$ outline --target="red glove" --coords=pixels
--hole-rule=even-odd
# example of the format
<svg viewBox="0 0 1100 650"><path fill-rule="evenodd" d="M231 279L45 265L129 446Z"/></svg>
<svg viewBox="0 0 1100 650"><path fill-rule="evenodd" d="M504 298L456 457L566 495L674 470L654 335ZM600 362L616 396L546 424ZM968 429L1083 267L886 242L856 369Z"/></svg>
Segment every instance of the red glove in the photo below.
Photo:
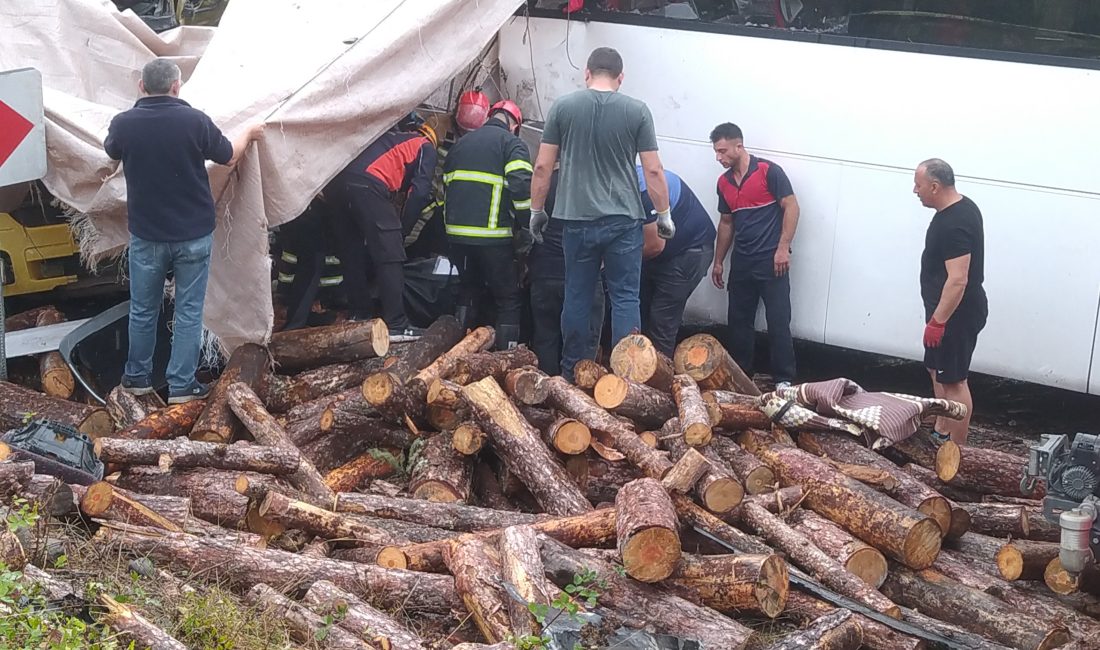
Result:
<svg viewBox="0 0 1100 650"><path fill-rule="evenodd" d="M938 322L933 316L927 324L923 336L923 343L926 348L936 348L940 346L945 332L946 323Z"/></svg>

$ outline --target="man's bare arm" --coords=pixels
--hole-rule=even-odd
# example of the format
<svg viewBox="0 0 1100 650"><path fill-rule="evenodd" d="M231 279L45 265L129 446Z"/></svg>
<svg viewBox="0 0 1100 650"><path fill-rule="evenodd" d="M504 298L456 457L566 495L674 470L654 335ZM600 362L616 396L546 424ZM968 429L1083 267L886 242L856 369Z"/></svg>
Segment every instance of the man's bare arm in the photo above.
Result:
<svg viewBox="0 0 1100 650"><path fill-rule="evenodd" d="M970 253L946 261L947 278L938 304L933 314L933 318L940 323L947 323L958 307L961 302L968 282L969 268L971 257Z"/></svg>
<svg viewBox="0 0 1100 650"><path fill-rule="evenodd" d="M657 151L648 151L639 153L645 177L648 194L656 211L662 214L670 209L669 192L663 166Z"/></svg>
<svg viewBox="0 0 1100 650"><path fill-rule="evenodd" d="M721 214L717 230L714 260L712 266L712 283L721 290L725 287L725 281L723 276L724 262L732 244L734 236L733 214Z"/></svg>

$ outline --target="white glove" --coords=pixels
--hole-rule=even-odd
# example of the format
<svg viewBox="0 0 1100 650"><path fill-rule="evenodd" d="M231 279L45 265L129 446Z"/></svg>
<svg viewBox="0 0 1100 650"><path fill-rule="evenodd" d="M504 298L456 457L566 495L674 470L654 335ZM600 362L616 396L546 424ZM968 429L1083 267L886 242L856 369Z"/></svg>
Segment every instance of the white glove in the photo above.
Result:
<svg viewBox="0 0 1100 650"><path fill-rule="evenodd" d="M532 210L531 212L529 225L530 231L535 241L541 244L543 241L543 232L549 224L549 217L544 210Z"/></svg>
<svg viewBox="0 0 1100 650"><path fill-rule="evenodd" d="M676 228L672 220L670 209L657 213L657 229L659 237L666 240L670 240L675 236Z"/></svg>

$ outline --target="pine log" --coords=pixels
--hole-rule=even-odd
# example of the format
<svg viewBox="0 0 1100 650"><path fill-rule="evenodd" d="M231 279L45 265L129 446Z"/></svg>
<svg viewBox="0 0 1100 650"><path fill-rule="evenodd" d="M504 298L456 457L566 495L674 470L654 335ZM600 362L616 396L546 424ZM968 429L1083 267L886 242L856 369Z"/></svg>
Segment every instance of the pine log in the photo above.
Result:
<svg viewBox="0 0 1100 650"><path fill-rule="evenodd" d="M1041 482L1036 485L1033 493L1025 494L1021 491L1020 483L1026 472L1028 461L1026 457L1010 454L996 450L970 446L961 449L951 441L942 445L937 455L937 473L940 479L955 487L984 494L994 494L1019 497L1042 498L1045 494L1045 485Z"/></svg>
<svg viewBox="0 0 1100 650"><path fill-rule="evenodd" d="M936 458L939 447L926 435L915 434L888 447L886 451L907 461L932 470L936 471ZM899 461L899 464L905 464Z"/></svg>
<svg viewBox="0 0 1100 650"><path fill-rule="evenodd" d="M657 582L668 577L679 561L681 550L676 513L666 491L656 479L642 478L626 484L616 497L616 512L618 549L627 574L636 579L645 582Z"/></svg>
<svg viewBox="0 0 1100 650"><path fill-rule="evenodd" d="M958 497L973 495L959 494L958 490L944 483L936 476L935 471L913 463L909 463L901 467L902 471L925 484L948 498L951 508L951 514L949 530L946 536L947 539L957 539L970 530L971 522L970 512L961 506L969 501Z"/></svg>
<svg viewBox="0 0 1100 650"><path fill-rule="evenodd" d="M463 385L491 376L499 382L503 382L508 371L527 366L538 366L538 357L524 345L508 350L488 352L479 352L468 355L458 360L451 374L451 378L456 384Z"/></svg>
<svg viewBox="0 0 1100 650"><path fill-rule="evenodd" d="M905 620L921 628L945 637L964 648L977 648L983 650L1009 650L1008 646L993 642L983 636L971 632L959 626L950 624L933 617L925 615L914 609L904 608L903 613Z"/></svg>
<svg viewBox="0 0 1100 650"><path fill-rule="evenodd" d="M4 381L0 381L0 432L22 427L27 418L42 419L71 426L94 439L111 434L114 429L112 421L108 413L102 408L84 405L47 395Z"/></svg>
<svg viewBox="0 0 1100 650"><path fill-rule="evenodd" d="M578 515L537 521L531 524L537 531L573 547L591 547L604 545L616 539L616 517L614 508L605 508ZM439 572L447 570L443 558L444 543L433 542L405 546L400 548L384 549L379 555L378 564L395 568L406 568L416 571ZM495 543L501 529L491 529L472 534L491 543ZM500 513L514 516L518 513Z"/></svg>
<svg viewBox="0 0 1100 650"><path fill-rule="evenodd" d="M385 410L391 408L406 384L421 370L428 366L462 340L464 333L459 323L453 316L445 315L436 320L394 363L366 378L362 383L362 394L367 403L374 407Z"/></svg>
<svg viewBox="0 0 1100 650"><path fill-rule="evenodd" d="M698 387L688 375L680 374L673 378L672 393L677 407L683 439L689 446L704 446L709 444L713 436L710 415L703 400Z"/></svg>
<svg viewBox="0 0 1100 650"><path fill-rule="evenodd" d="M112 438L134 440L165 440L177 437L187 436L190 432L199 416L205 408L205 400L195 400L181 404L171 405L152 412L142 419L113 435Z"/></svg>
<svg viewBox="0 0 1100 650"><path fill-rule="evenodd" d="M503 579L499 552L491 545L479 539L468 538L451 541L446 547L445 560L449 570L455 578L455 588L483 637L490 643L500 642L512 637L509 614L504 601L508 598L502 587Z"/></svg>
<svg viewBox="0 0 1100 650"><path fill-rule="evenodd" d="M504 385L506 392L522 404L527 405L533 405L542 404L548 397L547 387L543 385L543 381L547 376L534 367L512 370L506 374Z"/></svg>
<svg viewBox="0 0 1100 650"><path fill-rule="evenodd" d="M857 650L863 645L863 630L855 614L846 610L838 610L814 620L808 627L788 635L768 645L766 650Z"/></svg>
<svg viewBox="0 0 1100 650"><path fill-rule="evenodd" d="M691 492L703 477L709 471L710 465L706 458L694 448L690 448L687 452L677 460L659 482L668 492L687 493Z"/></svg>
<svg viewBox="0 0 1100 650"><path fill-rule="evenodd" d="M42 474L34 474L23 488L22 494L37 510L40 515L47 515L53 517L63 517L74 513L76 508L73 488L62 480L54 476Z"/></svg>
<svg viewBox="0 0 1100 650"><path fill-rule="evenodd" d="M1048 564L1044 571L1043 579L1048 588L1057 595L1068 595L1083 592L1100 595L1100 568L1087 564L1085 570L1080 574L1075 576L1067 572L1062 565L1060 558L1054 557Z"/></svg>
<svg viewBox="0 0 1100 650"><path fill-rule="evenodd" d="M287 437L286 433L273 417L267 412L259 398L248 385L242 382L238 382L229 386L226 392L226 398L232 411L252 434L258 443L292 451L298 449ZM323 478L311 461L303 455L297 469L287 477L289 482L304 493L324 503L332 503L335 499L335 495L326 485Z"/></svg>
<svg viewBox="0 0 1100 650"><path fill-rule="evenodd" d="M408 491L416 498L443 503L465 502L469 501L472 475L472 465L466 456L456 453L452 445L451 436L447 434L439 434L415 443L410 453Z"/></svg>
<svg viewBox="0 0 1100 650"><path fill-rule="evenodd" d="M883 495L835 470L827 463L798 448L764 444L755 449L756 455L772 468L784 485L802 485L806 493L805 504L812 509L893 558L910 567L923 568L931 565L941 546L941 529L934 520Z"/></svg>
<svg viewBox="0 0 1100 650"><path fill-rule="evenodd" d="M520 478L546 512L560 515L577 514L591 510L591 505L546 448L538 432L525 420L494 379L490 377L463 387L462 392L478 421L492 438L496 452L514 474Z"/></svg>
<svg viewBox="0 0 1100 650"><path fill-rule="evenodd" d="M755 456L742 449L737 443L721 436L716 436L712 441L710 448L731 467L735 476L739 478L744 487L745 492L751 495L769 492L774 490L776 486L776 478L772 470Z"/></svg>
<svg viewBox="0 0 1100 650"><path fill-rule="evenodd" d="M129 428L149 415L150 410L134 395L120 386L116 386L109 393L106 399L105 407L116 429L121 430Z"/></svg>
<svg viewBox="0 0 1100 650"><path fill-rule="evenodd" d="M882 585L888 572L888 565L886 559L880 551L857 539L833 523L811 511L801 510L792 514L791 523L792 528L806 537L825 553L842 564L848 571L876 589Z"/></svg>
<svg viewBox="0 0 1100 650"><path fill-rule="evenodd" d="M533 614L529 605L549 606L551 602L551 589L545 578L545 572L539 550L538 533L531 526L514 526L503 529L498 543L502 569L502 578L523 599L524 603L516 602L515 598L505 598L512 631L519 636L530 634L537 636L541 635L542 627Z"/></svg>
<svg viewBox="0 0 1100 650"><path fill-rule="evenodd" d="M297 529L330 541L377 547L400 544L401 540L388 533L365 524L352 515L329 511L288 497L274 490L265 490L258 511L261 516L276 522L289 529Z"/></svg>
<svg viewBox="0 0 1100 650"><path fill-rule="evenodd" d="M410 447L416 438L407 429L396 426L383 420L374 420L369 430L365 428L358 436L348 436L338 433L324 434L312 441L301 446L301 454L310 460L319 471L328 472L348 463L375 448L391 448L404 449Z"/></svg>
<svg viewBox="0 0 1100 650"><path fill-rule="evenodd" d="M764 508L753 504L747 504L742 512L742 521L788 555L790 559L809 572L827 586L876 610L896 618L900 616L900 609L873 586L845 569L842 563L817 547L803 534L793 529Z"/></svg>
<svg viewBox="0 0 1100 650"><path fill-rule="evenodd" d="M72 372L59 352L55 350L38 355L40 384L44 393L52 397L63 399L71 399L76 387L76 382ZM53 307L49 307L38 314L35 323L36 328L65 322L64 316Z"/></svg>
<svg viewBox="0 0 1100 650"><path fill-rule="evenodd" d="M709 535L741 553L758 555L762 554L766 555L774 553L773 549L758 538L733 527L702 508L685 495L673 493L670 494L680 520L685 529L694 528L704 531ZM743 503L740 509L742 520L747 503Z"/></svg>
<svg viewBox="0 0 1100 650"><path fill-rule="evenodd" d="M409 630L391 616L375 608L357 596L325 580L320 580L312 584L306 592L302 602L322 617L333 616L339 626L363 639L368 640L371 645L396 650L427 650L428 646L419 636Z"/></svg>
<svg viewBox="0 0 1100 650"><path fill-rule="evenodd" d="M490 327L479 327L467 333L464 337L445 352L439 355L428 365L420 370L410 379L408 383L418 386L417 392L421 395L426 394L427 388L437 379L449 378L454 371L458 361L472 354L491 348L495 340L495 331Z"/></svg>
<svg viewBox="0 0 1100 650"><path fill-rule="evenodd" d="M1021 580L1037 580L1042 578L1047 567L1051 560L1059 556L1059 544L1055 542L1047 542L1016 539L1009 541L998 550L995 558L1001 577L1008 581Z"/></svg>
<svg viewBox="0 0 1100 650"><path fill-rule="evenodd" d="M300 455L296 449L275 448L243 442L237 442L229 445L180 439L166 440L134 440L102 438L95 442L95 454L105 462L121 465L166 465L176 467L206 467L229 470L250 471L280 475L293 473L299 465Z"/></svg>
<svg viewBox="0 0 1100 650"><path fill-rule="evenodd" d="M99 593L98 602L105 610L99 617L102 623L128 637L139 647L146 647L158 650L186 650L186 646L140 614L137 610L126 604L120 603L105 593Z"/></svg>
<svg viewBox="0 0 1100 650"><path fill-rule="evenodd" d="M35 327L39 316L46 312L53 311L57 311L53 305L44 305L42 306L34 307L18 313L9 315L4 319L4 331L10 333Z"/></svg>
<svg viewBox="0 0 1100 650"><path fill-rule="evenodd" d="M291 372L339 363L354 362L366 358L385 357L390 345L387 325L380 318L366 321L349 321L333 325L280 332L273 335L269 346L270 352L280 371Z"/></svg>
<svg viewBox="0 0 1100 650"><path fill-rule="evenodd" d="M942 535L947 535L951 529L951 505L949 501L929 486L902 471L889 460L865 447L848 435L831 433L804 432L799 435L798 442L799 446L813 454L826 456L835 461L868 466L885 472L897 483L894 487L884 490L897 501L933 518L940 527Z"/></svg>
<svg viewBox="0 0 1100 650"><path fill-rule="evenodd" d="M352 632L339 625L334 625L328 620L299 603L287 598L266 584L260 583L254 585L245 595L244 600L256 610L271 615L285 623L294 641L312 646L321 640L325 649L340 650L370 650L379 646L364 641Z"/></svg>
<svg viewBox="0 0 1100 650"><path fill-rule="evenodd" d="M340 363L324 366L290 377L275 375L269 376L265 405L271 413L286 413L295 407L323 397L333 395L360 386L367 376L381 368L382 358L370 358L348 363Z"/></svg>
<svg viewBox="0 0 1100 650"><path fill-rule="evenodd" d="M740 521L741 511L745 503L754 503L765 508L770 512L778 514L784 517L796 510L803 500L804 494L801 486L789 486L772 492L746 496L738 507L723 515L722 519L729 523L735 523Z"/></svg>
<svg viewBox="0 0 1100 650"><path fill-rule="evenodd" d="M371 449L345 464L330 471L324 477L325 484L335 493L349 492L368 480L387 478L398 473L401 465L401 450L391 449Z"/></svg>
<svg viewBox="0 0 1100 650"><path fill-rule="evenodd" d="M648 338L640 334L632 334L623 338L613 348L610 359L611 370L617 375L650 386L666 393L672 390L673 369L672 362L654 346Z"/></svg>
<svg viewBox="0 0 1100 650"><path fill-rule="evenodd" d="M107 519L140 526L148 526L174 532L182 532L181 528L161 514L149 508L130 496L124 491L105 482L101 481L89 486L80 501L80 510L89 517Z"/></svg>
<svg viewBox="0 0 1100 650"><path fill-rule="evenodd" d="M333 395L326 395L294 406L280 419L291 441L296 445L300 447L319 437L323 433L321 429L322 417L325 412L334 401L345 399L351 394L360 392L357 386Z"/></svg>
<svg viewBox="0 0 1100 650"><path fill-rule="evenodd" d="M586 425L573 418L560 417L544 429L540 429L543 439L548 446L561 453L570 456L582 455L590 447L592 439L591 431Z"/></svg>
<svg viewBox="0 0 1100 650"><path fill-rule="evenodd" d="M662 426L668 419L676 416L676 405L669 395L649 386L612 374L606 374L598 381L593 390L593 396L597 404L613 413L627 417L637 422L640 426L653 428Z"/></svg>
<svg viewBox="0 0 1100 650"><path fill-rule="evenodd" d="M702 454L708 461L709 465L706 472L696 486L696 494L700 502L710 511L717 514L725 514L740 504L744 496L744 488L711 446L700 448ZM690 450L679 433L679 423L670 419L662 433L664 445L669 450L671 459L677 461ZM675 435L663 435L675 431Z"/></svg>
<svg viewBox="0 0 1100 650"><path fill-rule="evenodd" d="M598 595L598 604L609 608L625 618L631 627L645 627L699 642L701 648L741 649L751 647L757 640L754 632L709 608L696 605L680 597L620 576L611 565L594 559L544 536L540 539L544 564L548 577L560 586L572 583L574 576L593 570L600 584L607 584Z"/></svg>
<svg viewBox="0 0 1100 650"><path fill-rule="evenodd" d="M786 608L789 591L788 564L778 555L695 555L685 554L664 584L674 593L692 602L729 614L751 613L775 619Z"/></svg>
<svg viewBox="0 0 1100 650"><path fill-rule="evenodd" d="M191 439L209 442L228 443L240 437L245 431L244 427L232 411L227 401L229 388L233 383L242 382L257 394L263 394L270 361L267 349L254 343L246 343L235 349L231 355L224 370L205 401L207 406L195 422L190 433Z"/></svg>
<svg viewBox="0 0 1100 650"><path fill-rule="evenodd" d="M480 426L475 421L466 421L458 424L454 429L452 435L452 446L455 451L466 456L474 456L478 454L484 446L487 440L488 436Z"/></svg>
<svg viewBox="0 0 1100 650"><path fill-rule="evenodd" d="M895 567L890 573L883 587L885 593L904 606L918 608L928 615L949 623L957 625L991 640L1011 647L1030 650L1054 648L1070 640L1064 626L1044 621L1038 621L1025 616L994 596L972 589L933 570L913 571L903 567Z"/></svg>
<svg viewBox="0 0 1100 650"><path fill-rule="evenodd" d="M746 395L757 396L761 394L755 383L744 373L717 339L707 334L699 334L683 340L677 347L674 353L675 372L690 375L703 389L735 391Z"/></svg>
<svg viewBox="0 0 1100 650"><path fill-rule="evenodd" d="M33 461L17 461L9 459L0 462L0 498L9 498L15 495L22 493L29 484L35 474L35 466Z"/></svg>
<svg viewBox="0 0 1100 650"><path fill-rule="evenodd" d="M588 392L592 392L600 379L611 372L592 359L581 359L574 365L574 385Z"/></svg>
<svg viewBox="0 0 1100 650"><path fill-rule="evenodd" d="M266 482L277 484L276 478L267 475L242 473L202 468L166 471L148 467L135 467L124 470L114 481L114 485L138 493L191 497L193 515L201 519L232 528L242 527L246 520L248 499L236 491L239 482Z"/></svg>
<svg viewBox="0 0 1100 650"><path fill-rule="evenodd" d="M970 530L974 532L997 537L1010 537L1014 539L1027 539L1029 535L1029 521L1024 507L1019 505L988 503L961 503L956 506L963 509L969 514L971 523Z"/></svg>
<svg viewBox="0 0 1100 650"><path fill-rule="evenodd" d="M248 532L229 529L193 516L192 500L188 497L143 494L127 491L114 485L112 497L121 495L151 510L189 534L235 541L240 543L260 547L265 542L261 537ZM103 515L99 515L96 521L106 520L141 525L135 522ZM87 492L86 488L79 496L82 500ZM111 504L110 511L116 508L117 504Z"/></svg>
<svg viewBox="0 0 1100 650"><path fill-rule="evenodd" d="M928 647L923 640L900 633L887 626L857 614L855 618L863 630L863 647L869 650L924 650ZM809 624L820 617L839 610L835 606L812 596L799 591L792 590L789 595L786 609L784 613L802 624Z"/></svg>
<svg viewBox="0 0 1100 650"><path fill-rule="evenodd" d="M353 387L332 397L327 406L321 411L318 421L319 429L322 434L336 434L350 437L369 436L381 420L381 414L366 402L363 397L360 389Z"/></svg>
<svg viewBox="0 0 1100 650"><path fill-rule="evenodd" d="M733 431L739 431L752 428L763 429L769 428L772 424L772 420L755 406L745 406L738 404L720 404L708 400L708 396L714 395L712 391L703 392L703 396L713 427Z"/></svg>

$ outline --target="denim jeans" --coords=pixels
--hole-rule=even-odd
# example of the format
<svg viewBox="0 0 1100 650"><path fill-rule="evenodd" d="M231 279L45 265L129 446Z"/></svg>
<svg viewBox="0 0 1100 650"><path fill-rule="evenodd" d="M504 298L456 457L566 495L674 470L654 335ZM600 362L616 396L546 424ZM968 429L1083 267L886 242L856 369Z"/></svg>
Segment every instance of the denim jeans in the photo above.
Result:
<svg viewBox="0 0 1100 650"><path fill-rule="evenodd" d="M639 296L643 238L641 221L624 216L607 216L594 221L566 221L563 233L563 245L565 261L565 299L561 319L563 343L561 375L571 381L574 365L581 359L594 357L599 340L593 337L590 316L596 286L602 265L611 305L611 346L640 327L640 309Z"/></svg>
<svg viewBox="0 0 1100 650"><path fill-rule="evenodd" d="M175 284L174 310L171 353L166 375L170 391L182 391L194 384L201 348L203 313L212 245L212 235L181 242L151 242L131 235L128 255L130 280L129 349L125 372L126 378L150 379L156 340L156 329L164 295L164 287L168 271L172 272Z"/></svg>

